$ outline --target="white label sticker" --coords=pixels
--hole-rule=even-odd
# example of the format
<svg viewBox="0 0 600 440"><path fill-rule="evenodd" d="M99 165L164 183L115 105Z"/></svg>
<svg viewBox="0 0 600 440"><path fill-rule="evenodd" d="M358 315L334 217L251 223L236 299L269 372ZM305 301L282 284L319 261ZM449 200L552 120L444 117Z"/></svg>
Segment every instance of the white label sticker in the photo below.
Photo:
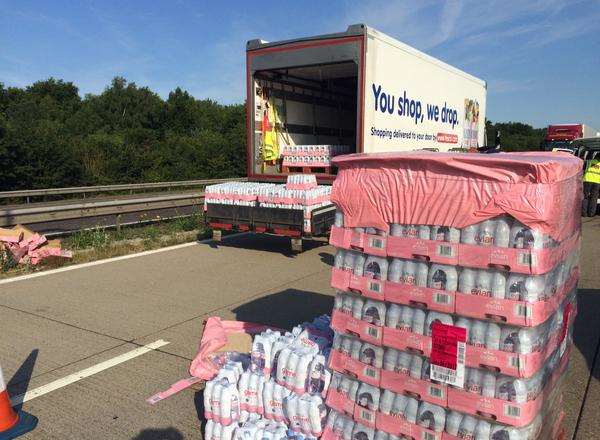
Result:
<svg viewBox="0 0 600 440"><path fill-rule="evenodd" d="M458 341L457 344L457 366L456 370L433 364L430 365L430 377L431 379L439 382L446 383L459 388L464 388L465 370L465 361L466 343Z"/></svg>

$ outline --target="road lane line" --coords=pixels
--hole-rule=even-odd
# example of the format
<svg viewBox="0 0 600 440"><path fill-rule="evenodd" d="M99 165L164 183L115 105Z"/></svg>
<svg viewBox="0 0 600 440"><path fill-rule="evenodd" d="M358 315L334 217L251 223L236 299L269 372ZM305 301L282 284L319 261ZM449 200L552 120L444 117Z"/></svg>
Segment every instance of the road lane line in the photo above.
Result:
<svg viewBox="0 0 600 440"><path fill-rule="evenodd" d="M99 260L90 262L67 266L55 269L4 279L0 279L0 285L55 274L104 264L119 261L135 258L188 247L213 241L210 239L205 239L205 240L190 242L152 250ZM242 232L229 235L223 237L224 240L235 237L247 234L247 232Z"/></svg>
<svg viewBox="0 0 600 440"><path fill-rule="evenodd" d="M18 405L49 393L93 375L159 348L171 343L161 339L147 345L140 347L108 360L67 376L22 394L15 396L11 399L13 406Z"/></svg>

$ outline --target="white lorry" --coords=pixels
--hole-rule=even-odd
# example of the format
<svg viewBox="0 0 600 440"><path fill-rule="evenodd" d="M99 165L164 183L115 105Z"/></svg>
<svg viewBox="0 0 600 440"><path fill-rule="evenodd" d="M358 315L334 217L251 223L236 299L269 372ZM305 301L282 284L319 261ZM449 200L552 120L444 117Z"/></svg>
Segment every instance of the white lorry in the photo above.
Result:
<svg viewBox="0 0 600 440"><path fill-rule="evenodd" d="M362 24L348 26L346 32L277 42L252 40L247 43L247 100L248 178L256 179L284 178L287 170L278 158L266 157L264 115L269 107L276 117L271 119L281 152L288 145L307 145L322 144L347 145L350 152L373 152L430 149L445 151L456 148L480 147L484 145L485 131L486 88L485 82ZM322 181L332 170L319 173Z"/></svg>
<svg viewBox="0 0 600 440"><path fill-rule="evenodd" d="M345 32L276 42L253 40L247 42L246 63L247 99L247 173L249 181L282 182L292 173L315 173L320 183L327 184L335 178L335 170L321 154L330 155L362 152L406 151L424 149L443 151L484 146L485 130L486 83L474 77L362 24L350 25ZM313 211L307 219L301 211L269 207L208 204L206 218L216 240L224 229L273 233L292 237L292 247L300 250L302 238L326 234L334 216L334 205ZM288 155L291 151L299 152L299 156Z"/></svg>

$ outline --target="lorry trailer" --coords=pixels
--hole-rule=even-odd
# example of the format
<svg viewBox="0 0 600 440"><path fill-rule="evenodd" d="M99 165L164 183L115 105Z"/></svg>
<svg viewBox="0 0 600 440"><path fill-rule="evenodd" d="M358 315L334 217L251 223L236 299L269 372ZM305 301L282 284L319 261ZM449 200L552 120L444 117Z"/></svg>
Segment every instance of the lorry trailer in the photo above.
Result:
<svg viewBox="0 0 600 440"><path fill-rule="evenodd" d="M548 126L546 134L542 143L541 148L543 151L566 150L573 151L573 141L585 138L589 138L600 137L600 131L597 130L583 123L570 123L568 124L553 124Z"/></svg>
<svg viewBox="0 0 600 440"><path fill-rule="evenodd" d="M472 149L484 146L487 85L484 81L432 57L363 24L349 25L345 32L272 42L256 39L246 43L247 169L248 181L285 183L288 175L296 173L314 174L320 184L331 184L336 174L330 158L338 154L420 150L443 151ZM241 217L233 207L224 208L208 205L207 221L216 230L227 228L282 234L282 229L255 223L256 218L265 218L258 205L240 222ZM267 224L279 225L288 224L288 230L303 237L328 233L327 225L308 232L285 212L276 208L269 208ZM320 220L305 219L316 225L323 225ZM328 221L333 221L333 215L327 214Z"/></svg>

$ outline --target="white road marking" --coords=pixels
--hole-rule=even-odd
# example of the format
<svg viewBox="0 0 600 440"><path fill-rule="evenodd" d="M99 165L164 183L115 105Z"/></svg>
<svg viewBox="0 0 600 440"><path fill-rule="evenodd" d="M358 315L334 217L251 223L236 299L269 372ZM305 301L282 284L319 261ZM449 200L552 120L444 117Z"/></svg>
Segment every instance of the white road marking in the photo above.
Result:
<svg viewBox="0 0 600 440"><path fill-rule="evenodd" d="M212 239L206 239L201 241L196 241L147 251L115 257L100 260L63 267L10 278L0 279L0 285L54 274L109 263L159 253L188 247L212 241ZM248 232L244 232L224 236L223 240L246 234Z"/></svg>
<svg viewBox="0 0 600 440"><path fill-rule="evenodd" d="M171 342L161 340L157 341L135 349L113 358L49 383L20 395L14 396L11 400L13 406L26 402L49 393L110 368L156 349L165 346Z"/></svg>

